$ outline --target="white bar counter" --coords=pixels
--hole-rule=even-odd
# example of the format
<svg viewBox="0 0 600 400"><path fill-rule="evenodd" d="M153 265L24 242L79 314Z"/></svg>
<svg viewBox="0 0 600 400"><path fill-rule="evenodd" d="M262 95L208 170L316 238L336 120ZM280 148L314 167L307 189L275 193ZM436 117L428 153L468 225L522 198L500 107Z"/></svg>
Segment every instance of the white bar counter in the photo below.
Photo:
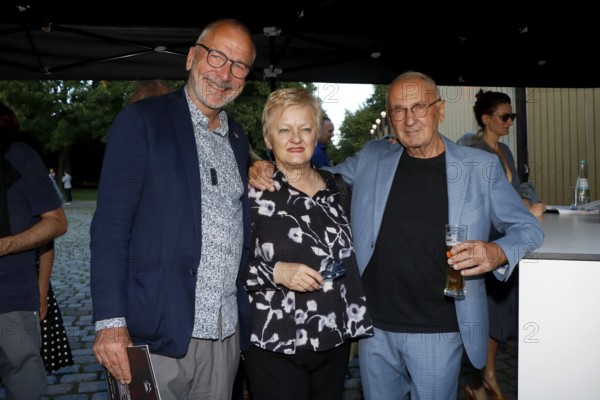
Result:
<svg viewBox="0 0 600 400"><path fill-rule="evenodd" d="M518 356L518 396L520 400L557 399L600 400L600 215L545 214L541 219L545 237L543 245L536 251L529 254L519 263L519 333Z"/></svg>

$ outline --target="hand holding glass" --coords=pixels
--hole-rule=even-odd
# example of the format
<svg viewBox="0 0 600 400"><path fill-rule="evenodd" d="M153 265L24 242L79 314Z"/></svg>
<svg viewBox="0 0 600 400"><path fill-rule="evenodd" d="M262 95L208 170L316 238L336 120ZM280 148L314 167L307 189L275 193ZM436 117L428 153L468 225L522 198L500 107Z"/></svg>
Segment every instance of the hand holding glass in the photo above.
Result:
<svg viewBox="0 0 600 400"><path fill-rule="evenodd" d="M444 291L444 295L452 297L464 297L466 292L464 286L464 277L462 276L460 271L454 269L451 265L447 264L446 285ZM467 225L455 225L445 224L445 236L446 252L447 258L451 257L450 251L453 247L466 240L467 240Z"/></svg>

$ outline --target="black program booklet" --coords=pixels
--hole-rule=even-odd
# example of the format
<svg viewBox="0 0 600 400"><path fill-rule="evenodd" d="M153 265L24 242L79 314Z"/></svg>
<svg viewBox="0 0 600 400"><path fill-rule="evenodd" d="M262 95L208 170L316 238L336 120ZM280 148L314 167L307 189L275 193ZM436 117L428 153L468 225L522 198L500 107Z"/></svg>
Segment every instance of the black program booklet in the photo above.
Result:
<svg viewBox="0 0 600 400"><path fill-rule="evenodd" d="M140 345L127 348L132 377L132 381L129 385L123 384L109 374L105 367L104 370L108 391L108 400L160 400L160 395L158 390L152 365L149 350L147 345Z"/></svg>

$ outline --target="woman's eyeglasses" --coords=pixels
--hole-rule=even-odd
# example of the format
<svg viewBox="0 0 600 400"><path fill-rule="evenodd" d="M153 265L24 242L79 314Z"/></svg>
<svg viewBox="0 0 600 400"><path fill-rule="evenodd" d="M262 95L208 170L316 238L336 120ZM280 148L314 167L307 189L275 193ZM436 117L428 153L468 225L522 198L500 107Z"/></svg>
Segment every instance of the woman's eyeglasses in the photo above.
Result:
<svg viewBox="0 0 600 400"><path fill-rule="evenodd" d="M506 123L510 118L513 122L516 118L516 113L506 113L501 115L499 114L493 114L500 117L502 121Z"/></svg>

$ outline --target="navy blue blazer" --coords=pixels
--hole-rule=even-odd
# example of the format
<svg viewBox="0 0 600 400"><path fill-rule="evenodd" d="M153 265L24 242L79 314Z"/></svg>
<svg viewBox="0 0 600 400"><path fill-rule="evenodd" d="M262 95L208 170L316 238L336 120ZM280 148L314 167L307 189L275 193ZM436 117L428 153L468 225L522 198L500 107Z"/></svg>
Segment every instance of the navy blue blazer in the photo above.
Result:
<svg viewBox="0 0 600 400"><path fill-rule="evenodd" d="M129 105L118 114L110 129L101 174L96 211L91 224L91 287L94 321L126 316L129 332L134 344L147 344L151 352L174 357L184 356L187 351L194 323L196 275L201 255L202 240L201 217L201 193L199 165L192 122L184 92L182 88L170 94L149 98ZM238 302L240 318L240 343L242 351L249 347L250 322L248 297L243 287L240 277L247 264L251 231L247 184L247 173L249 165L249 144L247 136L240 126L230 118L228 137L235 156L244 188L243 205L244 246L238 276Z"/></svg>

